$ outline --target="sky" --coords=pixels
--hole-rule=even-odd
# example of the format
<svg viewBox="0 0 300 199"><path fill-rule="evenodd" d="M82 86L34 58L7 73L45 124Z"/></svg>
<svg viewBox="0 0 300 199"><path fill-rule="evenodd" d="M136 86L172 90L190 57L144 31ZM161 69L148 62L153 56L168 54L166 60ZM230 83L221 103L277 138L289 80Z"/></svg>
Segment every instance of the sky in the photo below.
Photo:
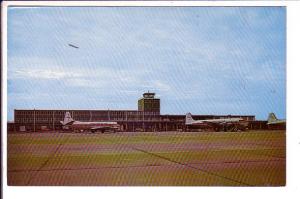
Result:
<svg viewBox="0 0 300 199"><path fill-rule="evenodd" d="M184 114L188 112L195 114L240 114L255 115L257 119L267 119L268 113L273 112L280 118L285 118L286 114L286 9L282 7L25 7L9 7L8 12L7 84L8 88L8 120L13 120L13 109L104 109L137 110L137 101L144 92L154 92L161 100L161 114ZM67 44L77 45L78 49L71 47Z"/></svg>

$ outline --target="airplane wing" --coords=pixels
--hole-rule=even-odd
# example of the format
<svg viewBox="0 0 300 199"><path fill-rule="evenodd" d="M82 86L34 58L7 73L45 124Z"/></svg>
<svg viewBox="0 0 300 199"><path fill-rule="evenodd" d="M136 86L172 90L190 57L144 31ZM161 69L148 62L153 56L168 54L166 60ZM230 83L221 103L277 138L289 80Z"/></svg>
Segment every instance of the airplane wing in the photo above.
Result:
<svg viewBox="0 0 300 199"><path fill-rule="evenodd" d="M204 125L205 125L214 127L226 125L230 125L238 123L239 123L241 122L229 121L210 122L212 121L208 122L210 121L206 121L201 124Z"/></svg>
<svg viewBox="0 0 300 199"><path fill-rule="evenodd" d="M91 127L91 130L96 130L109 129L117 129L117 127L113 126L94 126L96 127Z"/></svg>
<svg viewBox="0 0 300 199"><path fill-rule="evenodd" d="M207 127L213 127L217 125L219 125L219 123L210 122L204 121L206 122L193 123L192 126Z"/></svg>
<svg viewBox="0 0 300 199"><path fill-rule="evenodd" d="M108 127L104 126L94 126L96 127L91 127L91 130L97 130L106 129Z"/></svg>

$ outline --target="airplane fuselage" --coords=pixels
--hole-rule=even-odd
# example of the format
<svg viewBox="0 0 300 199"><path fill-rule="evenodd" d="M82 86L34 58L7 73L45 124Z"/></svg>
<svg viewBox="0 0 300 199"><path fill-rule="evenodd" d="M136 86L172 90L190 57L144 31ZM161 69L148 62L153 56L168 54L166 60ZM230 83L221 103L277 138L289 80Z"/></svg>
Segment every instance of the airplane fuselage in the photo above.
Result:
<svg viewBox="0 0 300 199"><path fill-rule="evenodd" d="M275 121L269 122L266 124L271 125L276 125L279 124L277 125L282 124L286 124L286 121L284 120L277 120Z"/></svg>
<svg viewBox="0 0 300 199"><path fill-rule="evenodd" d="M222 118L220 119L212 119L204 120L200 120L190 121L192 122L185 124L188 125L199 125L197 124L201 125L209 123L219 124L226 123L232 123L242 121L242 118Z"/></svg>
<svg viewBox="0 0 300 199"><path fill-rule="evenodd" d="M89 122L75 121L68 125L71 129L76 130L89 130L93 131L100 130L119 130L120 125L115 122Z"/></svg>

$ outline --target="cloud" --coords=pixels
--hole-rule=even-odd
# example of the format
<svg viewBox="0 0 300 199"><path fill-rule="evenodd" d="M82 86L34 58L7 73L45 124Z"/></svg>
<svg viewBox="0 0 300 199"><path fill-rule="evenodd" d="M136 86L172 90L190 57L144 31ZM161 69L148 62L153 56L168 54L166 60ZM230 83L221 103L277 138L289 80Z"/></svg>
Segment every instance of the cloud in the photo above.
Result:
<svg viewBox="0 0 300 199"><path fill-rule="evenodd" d="M46 79L59 79L63 78L70 77L70 75L70 74L61 71L43 70L17 70L16 69L15 74L11 74L15 77L13 78L29 78ZM73 74L71 76L74 76L74 72Z"/></svg>
<svg viewBox="0 0 300 199"><path fill-rule="evenodd" d="M188 111L214 113L234 112L253 113L263 116L271 109L279 111L279 116L284 117L285 107L285 9L269 7L175 7L135 7L106 7L92 8L74 7L70 8L54 7L9 9L8 22L8 58L9 102L10 112L15 107L25 107L33 105L29 98L45 91L49 93L48 97L36 97L35 106L54 106L62 107L71 102L73 107L101 107L122 108L125 104L129 107L135 107L137 98L149 89L160 95L164 104L161 109L166 113L180 113ZM79 50L68 47L68 43L79 45ZM276 96L268 94L273 88L277 88ZM24 99L23 103L16 98Z"/></svg>

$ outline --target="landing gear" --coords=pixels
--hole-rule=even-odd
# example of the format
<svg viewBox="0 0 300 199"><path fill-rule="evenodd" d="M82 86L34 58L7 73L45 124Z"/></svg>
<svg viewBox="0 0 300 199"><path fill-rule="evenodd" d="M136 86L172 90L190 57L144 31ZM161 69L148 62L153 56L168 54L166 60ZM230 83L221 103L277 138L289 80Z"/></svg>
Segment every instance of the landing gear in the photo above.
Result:
<svg viewBox="0 0 300 199"><path fill-rule="evenodd" d="M80 130L74 130L75 133L80 133Z"/></svg>
<svg viewBox="0 0 300 199"><path fill-rule="evenodd" d="M220 130L220 128L219 127L215 127L214 130L215 132L219 132Z"/></svg>
<svg viewBox="0 0 300 199"><path fill-rule="evenodd" d="M231 132L233 132L244 131L245 129L245 127L241 125L237 124L233 124L235 125L231 125L227 127L227 130Z"/></svg>
<svg viewBox="0 0 300 199"><path fill-rule="evenodd" d="M227 129L229 132L233 132L237 131L237 127L234 125L230 125L232 126L228 126Z"/></svg>

